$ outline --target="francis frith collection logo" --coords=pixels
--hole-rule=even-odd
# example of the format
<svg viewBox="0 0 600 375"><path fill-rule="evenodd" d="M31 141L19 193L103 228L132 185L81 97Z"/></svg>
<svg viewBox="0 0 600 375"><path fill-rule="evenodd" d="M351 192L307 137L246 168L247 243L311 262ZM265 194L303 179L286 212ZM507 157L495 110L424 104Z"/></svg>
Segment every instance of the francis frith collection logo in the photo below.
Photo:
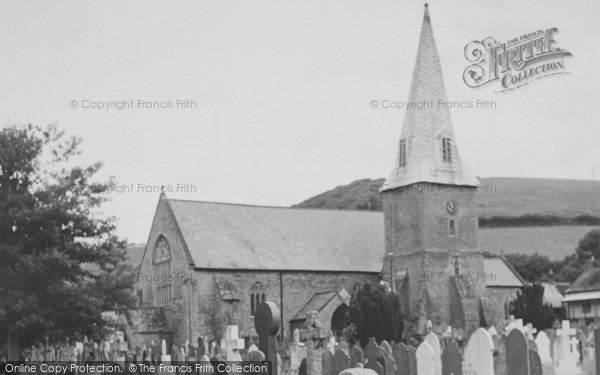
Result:
<svg viewBox="0 0 600 375"><path fill-rule="evenodd" d="M541 29L512 39L502 43L490 36L480 41L473 41L466 45L464 53L467 60L473 64L466 68L463 74L464 81L469 87L478 88L494 82L499 82L502 88L499 92L511 91L529 84L541 78L566 74L564 58L572 56L571 52L557 47L554 38L559 29L554 28Z"/></svg>

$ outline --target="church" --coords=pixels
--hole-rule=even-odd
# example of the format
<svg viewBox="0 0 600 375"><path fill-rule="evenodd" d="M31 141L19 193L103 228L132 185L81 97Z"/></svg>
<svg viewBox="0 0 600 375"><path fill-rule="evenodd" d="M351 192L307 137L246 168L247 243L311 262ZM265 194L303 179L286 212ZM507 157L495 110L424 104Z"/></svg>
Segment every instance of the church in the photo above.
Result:
<svg viewBox="0 0 600 375"><path fill-rule="evenodd" d="M318 311L326 331L339 334L346 325L346 314L352 293L363 282L385 280L401 297L406 333L423 333L429 324L436 332L444 332L450 327L465 335L480 326L494 325L508 317L510 303L525 282L502 258L484 259L478 245L478 219L474 200L479 183L459 155L449 110L441 105L417 110L413 105L406 112L393 170L380 190L384 203L383 212L324 210L257 206L171 199L161 193L137 278L136 287L139 309L126 312L119 320L133 346L161 338L178 343L204 336L210 339L221 339L224 326L238 324L241 337L257 337L252 321L257 305L266 300L277 303L281 316L280 338L289 338L294 329L303 326L307 311ZM428 10L426 6L409 97L410 102L446 100L445 88Z"/></svg>

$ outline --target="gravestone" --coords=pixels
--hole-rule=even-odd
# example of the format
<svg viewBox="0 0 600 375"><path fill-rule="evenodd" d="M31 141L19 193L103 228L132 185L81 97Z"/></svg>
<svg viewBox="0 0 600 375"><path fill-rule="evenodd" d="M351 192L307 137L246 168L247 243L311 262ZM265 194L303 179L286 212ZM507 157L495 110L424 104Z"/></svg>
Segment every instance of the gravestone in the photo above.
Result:
<svg viewBox="0 0 600 375"><path fill-rule="evenodd" d="M576 375L580 373L580 368L576 366L579 356L576 348L577 344L577 340L572 336L576 334L576 330L570 327L570 322L567 320L563 320L561 328L556 330L557 340L554 341L559 343L555 348L555 356L557 353L558 365L555 370L555 375Z"/></svg>
<svg viewBox="0 0 600 375"><path fill-rule="evenodd" d="M506 344L506 361L507 375L529 375L529 353L527 340L523 332L519 329L515 328L510 331L506 339L505 346Z"/></svg>
<svg viewBox="0 0 600 375"><path fill-rule="evenodd" d="M542 370L542 364L539 356L537 352L531 349L529 349L529 375L543 375Z"/></svg>
<svg viewBox="0 0 600 375"><path fill-rule="evenodd" d="M548 337L544 331L542 331L537 334L535 341L538 351L537 349L541 363L543 366L551 364L552 360L550 352L550 341Z"/></svg>
<svg viewBox="0 0 600 375"><path fill-rule="evenodd" d="M396 366L394 360L392 356L392 348L386 340L383 340L380 346L381 351L381 355L383 359L384 375L396 375Z"/></svg>
<svg viewBox="0 0 600 375"><path fill-rule="evenodd" d="M495 375L507 375L506 356L506 352L505 337L500 339L497 347L496 352L494 356L494 371Z"/></svg>
<svg viewBox="0 0 600 375"><path fill-rule="evenodd" d="M533 323L528 323L525 329L527 330L525 331L527 338L530 340L534 340L534 334L537 333L537 329L534 328L532 324Z"/></svg>
<svg viewBox="0 0 600 375"><path fill-rule="evenodd" d="M176 345L172 345L171 350L171 360L175 363L176 363L180 360L179 357L179 351L177 346Z"/></svg>
<svg viewBox="0 0 600 375"><path fill-rule="evenodd" d="M265 360L265 354L256 347L256 345L252 344L248 349L247 353L246 354L246 361L249 361L260 362Z"/></svg>
<svg viewBox="0 0 600 375"><path fill-rule="evenodd" d="M594 334L594 359L596 364L595 369L595 373L596 375L600 375L600 328L595 328L593 332Z"/></svg>
<svg viewBox="0 0 600 375"><path fill-rule="evenodd" d="M396 365L396 375L409 375L409 371L410 371L409 367L408 348L403 342L398 344L394 345L392 354Z"/></svg>
<svg viewBox="0 0 600 375"><path fill-rule="evenodd" d="M225 338L221 340L221 348L223 348L225 353L225 357L227 361L243 361L239 351L244 349L245 345L244 339L239 338L237 325L229 325L226 327Z"/></svg>
<svg viewBox="0 0 600 375"><path fill-rule="evenodd" d="M335 349L337 344L334 336L332 335L330 335L328 339L326 347L327 347L327 351L328 350L333 354L335 353Z"/></svg>
<svg viewBox="0 0 600 375"><path fill-rule="evenodd" d="M365 347L365 351L364 353L366 358L366 362L364 366L366 368L374 370L378 375L384 375L384 369L382 365L377 360L380 355L380 349L376 342L374 337L370 337L368 342Z"/></svg>
<svg viewBox="0 0 600 375"><path fill-rule="evenodd" d="M433 349L430 344L424 341L419 346L416 351L417 373L419 375L437 375L435 372L436 367L435 363L435 353Z"/></svg>
<svg viewBox="0 0 600 375"><path fill-rule="evenodd" d="M351 367L351 361L350 356L346 348L346 344L342 343L335 352L334 357L334 375L338 374L342 371Z"/></svg>
<svg viewBox="0 0 600 375"><path fill-rule="evenodd" d="M325 350L322 355L321 364L322 362L322 375L334 375L334 357L330 350Z"/></svg>
<svg viewBox="0 0 600 375"><path fill-rule="evenodd" d="M494 346L493 341L488 331L482 328L479 328L473 332L466 347L464 355L464 368L471 373L480 374L485 374L494 375L493 362L493 358Z"/></svg>
<svg viewBox="0 0 600 375"><path fill-rule="evenodd" d="M335 375L374 375L378 374L374 371L370 369L364 368L360 367L362 368L352 368L345 370L340 373Z"/></svg>
<svg viewBox="0 0 600 375"><path fill-rule="evenodd" d="M280 315L279 308L272 302L267 302L259 303L255 314L254 321L255 329L259 336L259 346L261 351L265 354L266 360L271 362L272 375L277 375L278 362L277 361L277 353L276 340L275 336L278 332L280 327ZM311 373L308 375L316 375Z"/></svg>
<svg viewBox="0 0 600 375"><path fill-rule="evenodd" d="M170 364L171 362L171 356L167 354L167 348L166 341L164 338L161 342L161 351L160 362L163 364Z"/></svg>
<svg viewBox="0 0 600 375"><path fill-rule="evenodd" d="M442 369L441 360L441 349L440 342L438 336L433 333L434 332L430 332L424 337L424 342L428 343L431 347L434 352L434 357L433 361L434 369L434 374L438 375L441 374L441 367Z"/></svg>
<svg viewBox="0 0 600 375"><path fill-rule="evenodd" d="M442 354L442 375L462 375L462 354L456 342L453 340L447 344Z"/></svg>
<svg viewBox="0 0 600 375"><path fill-rule="evenodd" d="M290 366L290 370L294 371L298 369L300 365L301 360L299 351L300 341L300 333L297 327L293 332L293 340L289 348Z"/></svg>
<svg viewBox="0 0 600 375"><path fill-rule="evenodd" d="M417 375L417 368L416 349L413 347L408 345L409 370L409 374L412 375Z"/></svg>
<svg viewBox="0 0 600 375"><path fill-rule="evenodd" d="M306 325L303 334L306 341L307 353L307 368L306 370L308 375L322 375L322 358L319 347L321 348L325 339L325 335L322 323L318 320L318 311L309 311L306 315Z"/></svg>
<svg viewBox="0 0 600 375"><path fill-rule="evenodd" d="M365 359L364 358L364 353L362 349L358 346L358 341L357 343L351 347L351 348L349 352L351 360L351 367L356 367L357 364L364 364Z"/></svg>

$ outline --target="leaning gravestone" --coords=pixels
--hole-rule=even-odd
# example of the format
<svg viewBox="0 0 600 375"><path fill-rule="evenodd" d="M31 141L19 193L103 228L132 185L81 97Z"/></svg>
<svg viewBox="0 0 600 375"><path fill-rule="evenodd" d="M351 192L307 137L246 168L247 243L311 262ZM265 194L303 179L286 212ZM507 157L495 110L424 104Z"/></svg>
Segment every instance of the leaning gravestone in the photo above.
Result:
<svg viewBox="0 0 600 375"><path fill-rule="evenodd" d="M334 372L334 356L331 352L330 350L325 350L322 355L322 361L321 359L322 367L322 375L335 375Z"/></svg>
<svg viewBox="0 0 600 375"><path fill-rule="evenodd" d="M351 362L351 367L356 367L358 363L363 364L364 362L364 354L362 349L358 346L358 342L356 343L351 348L349 354L350 354Z"/></svg>
<svg viewBox="0 0 600 375"><path fill-rule="evenodd" d="M403 343L399 343L394 346L392 355L393 355L396 366L397 371L396 372L397 375L409 375L410 371L409 366L409 360L408 347Z"/></svg>
<svg viewBox="0 0 600 375"><path fill-rule="evenodd" d="M541 363L543 366L548 365L553 361L550 354L550 341L548 337L544 331L540 331L535 338L535 342L538 349L538 353L540 358Z"/></svg>
<svg viewBox="0 0 600 375"><path fill-rule="evenodd" d="M494 347L493 341L488 331L482 328L479 328L473 332L466 347L464 355L464 369L470 371L469 373L494 375L493 357Z"/></svg>
<svg viewBox="0 0 600 375"><path fill-rule="evenodd" d="M442 354L442 375L462 375L462 355L458 346L456 342L453 340L447 344Z"/></svg>
<svg viewBox="0 0 600 375"><path fill-rule="evenodd" d="M370 337L368 342L365 348L365 352L366 362L364 367L373 370L380 375L384 375L384 369L377 359L380 355L380 349L376 342L374 337Z"/></svg>
<svg viewBox="0 0 600 375"><path fill-rule="evenodd" d="M419 375L437 375L435 372L436 367L435 363L435 354L433 348L426 342L422 342L419 346L416 351L417 373Z"/></svg>
<svg viewBox="0 0 600 375"><path fill-rule="evenodd" d="M351 367L350 362L350 356L347 351L345 343L341 343L337 350L335 351L334 358L334 375L338 374L342 371Z"/></svg>
<svg viewBox="0 0 600 375"><path fill-rule="evenodd" d="M259 344L261 351L266 355L266 360L271 362L271 370L273 375L277 375L278 362L277 361L277 352L275 335L278 333L280 325L280 317L279 308L272 302L263 302L258 305L255 315L254 320L255 329L259 336ZM312 375L316 374L308 374Z"/></svg>
<svg viewBox="0 0 600 375"><path fill-rule="evenodd" d="M507 375L529 375L529 358L528 343L526 337L520 329L512 329L507 336L505 344L506 346L506 357Z"/></svg>
<svg viewBox="0 0 600 375"><path fill-rule="evenodd" d="M425 336L424 341L430 345L434 352L433 364L434 366L434 374L438 375L441 374L441 350L440 341L437 335L432 332L430 332Z"/></svg>
<svg viewBox="0 0 600 375"><path fill-rule="evenodd" d="M542 364L539 356L537 352L531 349L529 349L529 375L543 375L542 370Z"/></svg>

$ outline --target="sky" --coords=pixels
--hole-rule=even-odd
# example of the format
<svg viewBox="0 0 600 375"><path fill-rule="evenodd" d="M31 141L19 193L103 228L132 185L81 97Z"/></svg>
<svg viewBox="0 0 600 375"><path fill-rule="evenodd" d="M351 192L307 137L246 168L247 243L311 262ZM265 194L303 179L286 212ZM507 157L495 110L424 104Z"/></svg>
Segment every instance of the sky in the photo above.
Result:
<svg viewBox="0 0 600 375"><path fill-rule="evenodd" d="M128 192L114 193L104 212L118 218L118 233L132 242L146 242L159 196L153 187L172 186L171 198L264 205L288 206L356 179L386 177L392 169L405 110L370 106L371 101L407 101L423 15L423 2L402 0L369 2L360 0L128 1L32 1L0 0L0 123L59 124L64 131L83 138L78 164L105 162L99 177L115 176L120 186L135 186ZM496 108L453 109L451 113L461 158L477 176L592 179L592 167L600 176L600 115L597 37L600 33L600 2L593 0L569 1L461 0L451 2L432 0L429 7L449 101L494 100ZM520 90L500 94L498 84L475 89L466 86L461 75L469 64L463 55L466 44L491 36L502 42L550 26L557 27L556 46L572 51L573 57L565 59L567 75L540 80ZM134 101L134 106L120 110L89 108L92 103ZM144 108L139 102L171 102L174 108ZM195 108L177 108L177 100L195 102ZM177 191L177 185L188 185L189 192Z"/></svg>

